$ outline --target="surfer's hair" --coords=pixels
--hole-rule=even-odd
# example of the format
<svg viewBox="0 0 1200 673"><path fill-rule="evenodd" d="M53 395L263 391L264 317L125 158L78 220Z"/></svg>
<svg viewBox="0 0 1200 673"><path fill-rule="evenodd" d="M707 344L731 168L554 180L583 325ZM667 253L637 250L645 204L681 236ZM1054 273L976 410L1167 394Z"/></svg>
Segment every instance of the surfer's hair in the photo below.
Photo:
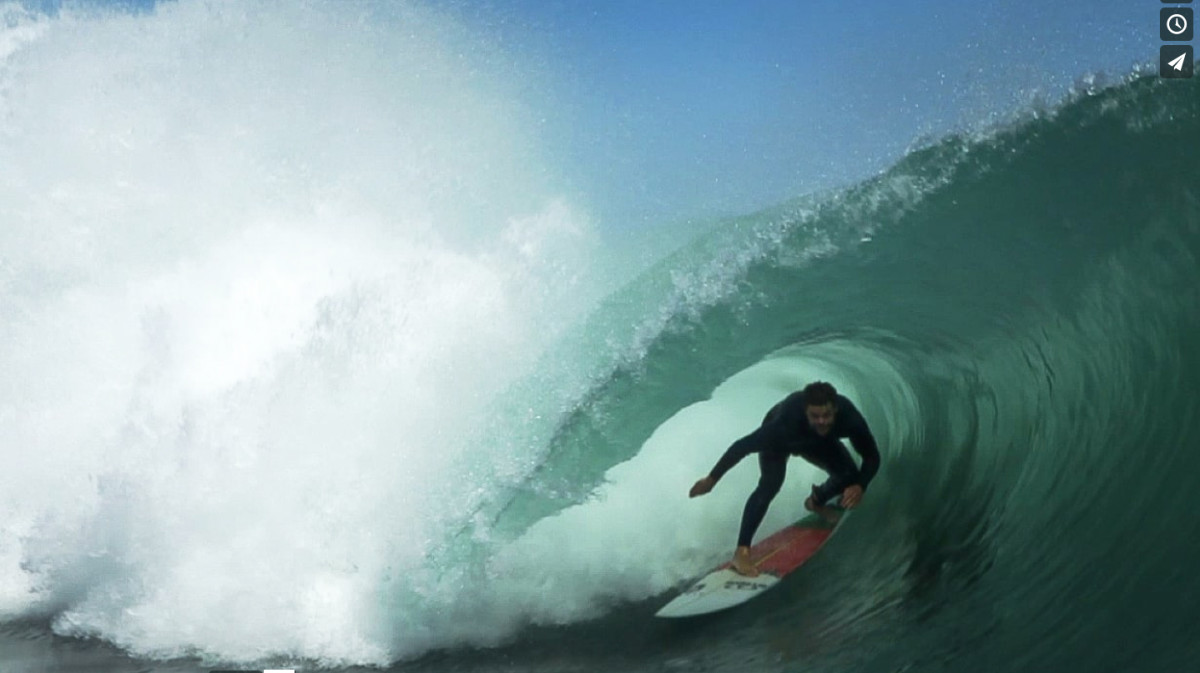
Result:
<svg viewBox="0 0 1200 673"><path fill-rule="evenodd" d="M827 382L819 381L808 384L803 390L805 406L823 406L829 404L836 406L837 391L833 385Z"/></svg>

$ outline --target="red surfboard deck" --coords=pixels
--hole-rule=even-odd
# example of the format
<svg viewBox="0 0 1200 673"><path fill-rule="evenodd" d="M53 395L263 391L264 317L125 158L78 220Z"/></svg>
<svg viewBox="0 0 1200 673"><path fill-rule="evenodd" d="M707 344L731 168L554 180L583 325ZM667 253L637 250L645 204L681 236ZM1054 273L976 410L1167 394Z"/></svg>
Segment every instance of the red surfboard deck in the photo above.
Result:
<svg viewBox="0 0 1200 673"><path fill-rule="evenodd" d="M809 560L822 547L845 517L845 510L836 506L826 506L773 534L751 547L751 558L760 571L760 575L752 578L735 573L730 562L723 564L697 581L655 614L660 617L684 617L705 614L741 604L768 589Z"/></svg>
<svg viewBox="0 0 1200 673"><path fill-rule="evenodd" d="M811 558L832 534L841 515L842 510L828 507L825 515L814 513L780 530L751 547L751 558L760 571L773 574L780 578L790 573ZM721 568L731 567L731 563L726 562Z"/></svg>

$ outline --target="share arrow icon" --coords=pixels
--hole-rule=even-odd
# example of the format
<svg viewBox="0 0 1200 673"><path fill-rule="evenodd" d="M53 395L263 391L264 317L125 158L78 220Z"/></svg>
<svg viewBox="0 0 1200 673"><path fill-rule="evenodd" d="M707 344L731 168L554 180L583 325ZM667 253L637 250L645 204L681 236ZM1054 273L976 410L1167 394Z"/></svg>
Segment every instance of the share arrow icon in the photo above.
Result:
<svg viewBox="0 0 1200 673"><path fill-rule="evenodd" d="M1191 78L1193 74L1193 53L1191 45L1163 45L1160 50L1160 77L1167 78Z"/></svg>

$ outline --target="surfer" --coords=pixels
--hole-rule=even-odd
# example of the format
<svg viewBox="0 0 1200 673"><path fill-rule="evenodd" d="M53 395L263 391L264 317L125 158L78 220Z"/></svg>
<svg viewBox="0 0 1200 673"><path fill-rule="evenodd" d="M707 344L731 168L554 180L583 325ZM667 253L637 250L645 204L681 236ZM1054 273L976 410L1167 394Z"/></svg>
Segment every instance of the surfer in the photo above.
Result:
<svg viewBox="0 0 1200 673"><path fill-rule="evenodd" d="M841 505L849 509L858 505L868 484L878 471L880 460L877 444L864 418L857 408L828 382L815 382L788 396L769 411L758 429L733 443L720 458L709 474L695 483L690 490L689 497L695 497L708 493L725 473L750 453L759 453L760 481L746 502L732 566L739 573L750 577L760 574L750 559L750 547L754 533L760 525L771 502L783 484L788 457L797 455L827 472L830 476L824 483L814 486L805 503L806 510L815 511L836 495L841 495ZM858 467L840 438L849 438L854 449L862 458L862 466Z"/></svg>

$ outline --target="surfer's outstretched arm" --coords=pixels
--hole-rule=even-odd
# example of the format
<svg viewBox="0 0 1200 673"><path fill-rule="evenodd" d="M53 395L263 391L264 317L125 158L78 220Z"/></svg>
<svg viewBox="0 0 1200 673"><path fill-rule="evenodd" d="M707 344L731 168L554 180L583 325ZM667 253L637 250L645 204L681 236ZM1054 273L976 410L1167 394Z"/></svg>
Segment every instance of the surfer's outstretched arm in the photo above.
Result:
<svg viewBox="0 0 1200 673"><path fill-rule="evenodd" d="M708 493L726 472L751 453L758 451L767 444L767 439L770 435L767 430L768 426L764 425L733 443L720 458L709 474L696 482L689 492L689 497L695 497Z"/></svg>
<svg viewBox="0 0 1200 673"><path fill-rule="evenodd" d="M751 453L758 452L767 445L769 435L768 430L769 426L764 425L733 443L720 458L708 475L715 482L722 478L726 472Z"/></svg>

